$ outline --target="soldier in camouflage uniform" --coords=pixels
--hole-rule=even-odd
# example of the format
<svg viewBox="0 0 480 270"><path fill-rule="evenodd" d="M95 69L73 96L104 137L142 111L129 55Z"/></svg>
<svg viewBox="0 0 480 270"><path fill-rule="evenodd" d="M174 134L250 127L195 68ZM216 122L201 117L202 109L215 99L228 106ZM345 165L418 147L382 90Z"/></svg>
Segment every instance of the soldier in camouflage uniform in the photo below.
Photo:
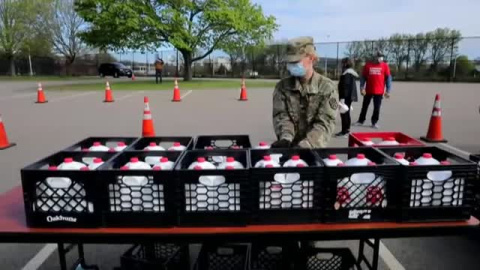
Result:
<svg viewBox="0 0 480 270"><path fill-rule="evenodd" d="M336 112L338 108L338 94L336 90L336 86L333 81L319 74L313 69L313 65L317 57L312 37L300 37L289 41L287 47L287 68L291 76L283 79L276 85L273 95L273 123L275 132L278 140L272 144L273 148L299 147L306 148L319 148L326 147L331 137L335 127Z"/></svg>

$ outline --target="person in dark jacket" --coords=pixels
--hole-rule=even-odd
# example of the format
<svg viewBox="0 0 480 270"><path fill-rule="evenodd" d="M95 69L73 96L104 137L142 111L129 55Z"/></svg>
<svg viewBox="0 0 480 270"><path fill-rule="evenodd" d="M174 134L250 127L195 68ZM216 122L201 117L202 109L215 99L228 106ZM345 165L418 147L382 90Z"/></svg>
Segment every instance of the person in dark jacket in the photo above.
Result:
<svg viewBox="0 0 480 270"><path fill-rule="evenodd" d="M345 137L350 133L351 119L350 113L351 107L352 102L358 102L357 87L356 81L359 76L353 68L353 61L349 58L345 58L341 61L343 73L340 78L338 86L340 104L341 103L345 104L349 110L341 114L342 130L335 135Z"/></svg>

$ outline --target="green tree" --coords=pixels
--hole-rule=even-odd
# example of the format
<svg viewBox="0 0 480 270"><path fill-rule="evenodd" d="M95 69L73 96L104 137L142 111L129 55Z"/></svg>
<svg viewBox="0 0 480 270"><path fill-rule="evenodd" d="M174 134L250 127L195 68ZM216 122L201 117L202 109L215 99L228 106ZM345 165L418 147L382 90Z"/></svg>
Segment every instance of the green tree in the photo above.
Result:
<svg viewBox="0 0 480 270"><path fill-rule="evenodd" d="M222 47L226 41L240 37L253 43L259 42L270 37L277 26L274 17L264 15L260 5L252 4L250 0L125 0L121 1L113 0L78 0L75 8L90 26L82 35L87 44L103 48L119 49L128 48L132 49L155 48L167 42L180 51L185 62L184 80L192 80L192 63L206 57L214 50ZM193 53L200 48L204 53L197 56Z"/></svg>
<svg viewBox="0 0 480 270"><path fill-rule="evenodd" d="M475 66L474 62L469 60L467 56L463 55L461 55L456 58L456 76L461 76L459 77L472 75L475 70Z"/></svg>
<svg viewBox="0 0 480 270"><path fill-rule="evenodd" d="M34 1L28 0L0 0L0 47L3 51L9 61L9 72L12 76L16 76L15 67L15 57L19 54L21 50L28 46L30 41L35 38L36 34L45 30L44 17L41 15L50 13L48 10L50 7L51 0L38 0Z"/></svg>

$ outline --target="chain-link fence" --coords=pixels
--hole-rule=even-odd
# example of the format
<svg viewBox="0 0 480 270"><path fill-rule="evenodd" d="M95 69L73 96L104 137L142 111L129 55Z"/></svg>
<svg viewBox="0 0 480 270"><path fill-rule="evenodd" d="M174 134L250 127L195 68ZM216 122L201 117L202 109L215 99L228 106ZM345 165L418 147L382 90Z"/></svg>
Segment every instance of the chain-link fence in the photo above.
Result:
<svg viewBox="0 0 480 270"><path fill-rule="evenodd" d="M336 79L341 75L340 63L342 58L349 57L355 60L355 69L360 72L365 62L378 51L382 52L391 68L394 80L430 81L475 81L480 82L480 37L468 37L452 39L400 39L396 40L386 39L369 41L317 43L316 47L320 58L315 67L317 71L331 78ZM15 59L16 73L20 75L29 75L31 70L34 75L61 75L70 74L76 76L92 76L98 74L98 67L101 63L110 62L120 62L133 70L136 76L153 76L155 72L154 61L160 57L164 62L164 76L183 76L184 70L184 61L181 53L175 50L160 50L162 51L144 52L131 51L117 52L94 53L78 56L72 65L60 57L46 56L20 56ZM285 58L286 46L281 44L268 46L261 48L244 48L235 52L226 52L218 50L200 60L196 61L192 64L193 77L224 78L248 77L253 78L279 78L287 75ZM0 75L6 75L10 65L9 60L0 54Z"/></svg>

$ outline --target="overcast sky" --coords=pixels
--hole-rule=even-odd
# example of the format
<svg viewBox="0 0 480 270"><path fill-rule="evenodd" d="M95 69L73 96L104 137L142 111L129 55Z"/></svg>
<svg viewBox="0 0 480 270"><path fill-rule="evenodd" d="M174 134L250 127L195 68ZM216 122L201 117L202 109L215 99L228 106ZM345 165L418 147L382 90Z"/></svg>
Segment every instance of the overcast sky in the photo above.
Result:
<svg viewBox="0 0 480 270"><path fill-rule="evenodd" d="M479 18L480 12L480 0L252 0L253 2L261 5L266 14L273 15L277 18L277 22L280 26L274 37L277 41L299 36L308 35L314 37L316 42L348 41L353 40L375 39L395 33L413 33L429 31L439 27L447 27L461 31L463 36L480 36Z"/></svg>

